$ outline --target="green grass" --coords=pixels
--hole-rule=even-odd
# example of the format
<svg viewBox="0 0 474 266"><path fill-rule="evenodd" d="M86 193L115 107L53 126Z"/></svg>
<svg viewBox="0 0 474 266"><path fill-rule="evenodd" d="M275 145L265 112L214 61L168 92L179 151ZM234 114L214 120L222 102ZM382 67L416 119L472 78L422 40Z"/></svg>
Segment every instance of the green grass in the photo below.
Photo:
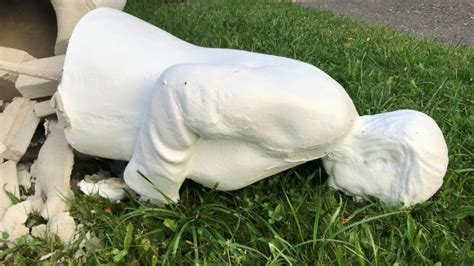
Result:
<svg viewBox="0 0 474 266"><path fill-rule="evenodd" d="M248 264L389 265L474 265L474 254L472 246L474 220L473 181L474 121L473 48L447 46L429 40L411 37L382 28L345 19L328 12L322 12L289 4L246 1L194 1L187 3L165 4L152 0L129 1L126 11L162 28L187 41L202 46L235 48L295 58L316 65L341 83L351 96L361 115L407 108L423 111L433 117L443 130L450 152L450 165L442 188L430 201L410 208L388 207L373 199L358 203L325 185L326 176L319 161L311 162L264 180L241 190L229 193L210 190L188 181L181 190L181 203L160 208L130 200L115 205L101 198L88 198L78 194L72 203L72 213L78 223L82 224L81 233L91 232L93 237L82 248L86 255L74 259L79 244L64 248L56 239L32 239L0 254L0 259L11 253L8 263L36 264L42 255L53 252L52 256L44 262L53 264L60 260L70 264L199 264Z"/></svg>

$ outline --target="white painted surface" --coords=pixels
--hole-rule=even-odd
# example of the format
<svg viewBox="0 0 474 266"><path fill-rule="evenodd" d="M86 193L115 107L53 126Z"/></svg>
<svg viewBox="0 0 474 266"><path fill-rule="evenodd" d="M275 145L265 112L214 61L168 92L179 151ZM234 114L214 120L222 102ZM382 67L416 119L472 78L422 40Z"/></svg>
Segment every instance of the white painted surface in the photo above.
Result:
<svg viewBox="0 0 474 266"><path fill-rule="evenodd" d="M73 147L83 153L101 157L130 161L124 174L125 181L135 191L158 203L166 202L166 196L176 202L179 198L179 188L186 177L202 184L224 190L238 189L293 166L332 154L324 163L332 176L331 185L357 195L372 195L388 202L409 200L408 204L425 200L437 190L446 169L447 157L446 145L437 125L429 117L412 112L391 113L359 118L351 99L340 85L326 74L314 66L292 59L237 50L203 48L185 42L147 23L124 13L109 9L98 9L85 16L78 24L71 38L57 99L61 114L67 122L66 138ZM417 171L412 164L404 164L388 144L375 146L373 139L356 141L359 128L373 128L371 120L381 121L389 126L373 129L377 137L391 136L397 131L425 125L438 136L424 139L427 143L441 148L433 150L430 165L440 163L436 170ZM363 164L338 161L340 150L356 153L379 148L384 159L384 153L396 155L387 159L395 169L384 178L385 185L373 186L375 176L387 174L376 163L362 171ZM401 193L406 187L386 191L388 187L397 186L397 175L423 181L414 185L431 183L425 190L416 188L409 193ZM409 145L417 142L417 134L401 135L394 143L395 148L407 138L413 138ZM364 189L358 190L345 186L342 181L352 180ZM338 164L354 168L347 171L337 171ZM141 171L148 180L141 177L136 171ZM414 151L415 156L426 156ZM409 148L418 151L418 145Z"/></svg>

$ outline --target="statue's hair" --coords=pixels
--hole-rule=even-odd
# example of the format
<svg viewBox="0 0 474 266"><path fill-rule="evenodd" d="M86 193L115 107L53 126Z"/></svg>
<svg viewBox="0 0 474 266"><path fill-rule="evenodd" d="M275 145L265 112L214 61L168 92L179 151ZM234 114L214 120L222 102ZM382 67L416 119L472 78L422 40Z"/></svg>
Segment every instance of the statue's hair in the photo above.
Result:
<svg viewBox="0 0 474 266"><path fill-rule="evenodd" d="M441 131L433 119L423 113L411 110L401 110L393 112L361 117L350 135L341 147L324 159L325 167L330 176L330 185L342 189L350 194L362 196L366 195L375 196L386 202L392 203L403 202L408 205L424 201L431 197L441 186L446 172L448 161L447 148Z"/></svg>

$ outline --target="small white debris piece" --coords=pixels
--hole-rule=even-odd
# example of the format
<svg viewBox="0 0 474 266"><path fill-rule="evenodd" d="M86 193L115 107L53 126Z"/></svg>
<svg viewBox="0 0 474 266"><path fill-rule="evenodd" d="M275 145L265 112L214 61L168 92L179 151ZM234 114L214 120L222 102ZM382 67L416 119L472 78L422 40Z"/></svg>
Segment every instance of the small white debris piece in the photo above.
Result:
<svg viewBox="0 0 474 266"><path fill-rule="evenodd" d="M19 203L18 203L9 207L6 211L1 221L0 226L0 227L7 228L13 227L16 225L20 224L24 224L27 220L28 216L31 212L31 202L29 201L24 201Z"/></svg>
<svg viewBox="0 0 474 266"><path fill-rule="evenodd" d="M14 97L19 95L14 85L18 77L18 73L0 70L0 100L10 100ZM0 60L6 61L8 62L21 64L28 61L36 59L24 51L11 48L4 47L0 47Z"/></svg>
<svg viewBox="0 0 474 266"><path fill-rule="evenodd" d="M44 261L48 259L53 255L54 255L55 251L48 253L44 255L39 258L39 261Z"/></svg>
<svg viewBox="0 0 474 266"><path fill-rule="evenodd" d="M72 150L66 140L63 129L56 121L53 120L48 122L48 131L49 133L45 142L41 148L38 158L32 166L31 171L32 176L36 177L35 192L36 196L46 196L47 200L40 214L46 219L66 210L68 206L63 199L72 195L70 188L70 177L74 161L74 155Z"/></svg>
<svg viewBox="0 0 474 266"><path fill-rule="evenodd" d="M41 102L35 104L33 108L36 115L37 116L40 118L55 114L55 110L50 100Z"/></svg>
<svg viewBox="0 0 474 266"><path fill-rule="evenodd" d="M57 89L58 83L59 82L30 76L26 75L19 75L15 85L18 91L22 96L26 98L33 99L50 96L54 94ZM27 62L22 65L36 69L40 69L47 70L53 73L61 73L64 63L65 55L58 55L60 56L49 57Z"/></svg>
<svg viewBox="0 0 474 266"><path fill-rule="evenodd" d="M27 190L31 188L31 175L29 171L27 170L19 170L17 171L18 181L19 185L23 187L23 188Z"/></svg>
<svg viewBox="0 0 474 266"><path fill-rule="evenodd" d="M28 235L29 229L25 225L26 220L27 222L28 215L31 211L31 203L28 201L23 201L25 202L18 203L9 207L6 211L1 221L0 226L0 232L7 232L9 236L9 243L7 243L9 247L13 247L16 240L20 237L24 235Z"/></svg>
<svg viewBox="0 0 474 266"><path fill-rule="evenodd" d="M33 102L23 98L15 98L0 115L0 157L18 162L26 151L40 120L33 112Z"/></svg>
<svg viewBox="0 0 474 266"><path fill-rule="evenodd" d="M4 191L7 191L18 197L20 196L18 182L16 166L15 162L11 161L8 161L0 164L0 219L2 218L4 213L12 204L9 195Z"/></svg>
<svg viewBox="0 0 474 266"><path fill-rule="evenodd" d="M52 4L56 14L58 29L57 38L54 51L56 55L66 53L68 42L74 28L77 23L81 18L83 16L90 11L96 8L103 7L108 7L123 10L127 0L76 0L72 1L56 0L51 0L51 4Z"/></svg>
<svg viewBox="0 0 474 266"><path fill-rule="evenodd" d="M98 175L94 175L92 176L85 176L84 180L81 180L78 185L81 191L86 195L97 194L102 197L107 198L111 201L114 202L120 201L122 199L126 196L125 190L130 188L128 188L123 179L119 178L112 178L104 179L94 182L94 176Z"/></svg>
<svg viewBox="0 0 474 266"><path fill-rule="evenodd" d="M33 226L31 229L31 235L35 237L42 238L46 236L47 230L47 225L45 224L38 224L40 225Z"/></svg>
<svg viewBox="0 0 474 266"><path fill-rule="evenodd" d="M69 212L61 212L54 216L48 223L48 229L49 234L56 234L62 241L62 242L67 244L72 241L76 232L76 225L74 219L71 217Z"/></svg>

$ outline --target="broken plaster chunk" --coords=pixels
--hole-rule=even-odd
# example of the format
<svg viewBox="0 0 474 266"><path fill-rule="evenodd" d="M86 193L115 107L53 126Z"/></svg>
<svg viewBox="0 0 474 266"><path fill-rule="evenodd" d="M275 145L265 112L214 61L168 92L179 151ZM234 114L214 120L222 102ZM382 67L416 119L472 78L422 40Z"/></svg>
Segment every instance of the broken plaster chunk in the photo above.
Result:
<svg viewBox="0 0 474 266"><path fill-rule="evenodd" d="M9 241L11 242L7 244L11 247L16 240L20 237L28 234L29 230L25 225L28 218L28 215L39 210L42 205L42 199L40 198L29 197L27 200L13 205L6 210L0 223L0 232L7 232L9 236Z"/></svg>
<svg viewBox="0 0 474 266"><path fill-rule="evenodd" d="M17 174L16 165L14 161L8 161L1 164L0 165L0 211L2 212L6 211L6 209L12 205L10 198L5 191L11 192L14 196L19 197L20 195L19 191Z"/></svg>
<svg viewBox="0 0 474 266"><path fill-rule="evenodd" d="M16 225L20 224L24 224L27 220L28 216L31 212L32 208L32 205L30 201L25 201L18 203L9 207L6 211L1 221L1 226L2 226L6 228L14 227Z"/></svg>
<svg viewBox="0 0 474 266"><path fill-rule="evenodd" d="M18 73L8 71L0 70L0 100L10 100L14 97L18 96L19 94L15 87L15 83L18 77ZM13 63L19 63L19 64L36 59L32 56L24 51L6 47L0 47L0 60L1 60Z"/></svg>
<svg viewBox="0 0 474 266"><path fill-rule="evenodd" d="M57 89L58 81L54 81L30 76L26 75L19 75L15 85L17 89L22 96L26 98L33 99L50 96L54 94ZM61 73L64 62L64 55L59 56L49 57L27 62L24 65L31 68L47 70L56 73Z"/></svg>
<svg viewBox="0 0 474 266"><path fill-rule="evenodd" d="M58 29L57 39L54 50L55 54L65 54L67 49L69 39L75 26L84 15L95 8L104 7L108 7L123 10L127 0L76 0L72 1L56 0L51 0L51 4L52 4L56 14Z"/></svg>
<svg viewBox="0 0 474 266"><path fill-rule="evenodd" d="M42 209L44 205L43 199L39 196L34 195L32 196L27 197L26 201L29 201L31 205L31 212L34 213L39 213Z"/></svg>
<svg viewBox="0 0 474 266"><path fill-rule="evenodd" d="M48 230L49 234L56 234L60 238L62 242L67 244L71 242L74 238L76 231L76 225L74 219L71 217L69 212L62 212L55 215L48 223Z"/></svg>
<svg viewBox="0 0 474 266"><path fill-rule="evenodd" d="M35 192L37 196L46 195L46 202L40 214L45 218L52 217L61 212L65 211L68 207L63 199L72 195L70 188L70 178L74 161L74 155L72 149L68 144L64 135L63 128L54 120L48 122L48 136L39 153L38 158L32 166L31 171L32 176L36 177Z"/></svg>
<svg viewBox="0 0 474 266"><path fill-rule="evenodd" d="M96 175L91 176L85 176L84 180L81 180L78 185L80 189L84 194L89 195L97 194L102 197L108 199L113 202L118 202L126 196L125 190L129 188L125 183L123 179L119 178L114 178L102 179Z"/></svg>
<svg viewBox="0 0 474 266"><path fill-rule="evenodd" d="M23 98L15 98L0 115L0 157L18 162L26 151L33 136L39 122L39 118L33 113L33 103L27 99Z"/></svg>
<svg viewBox="0 0 474 266"><path fill-rule="evenodd" d="M0 232L7 232L9 236L9 243L7 243L9 247L13 247L18 238L25 235L28 235L29 229L25 225L29 215L34 212L38 212L43 204L41 197L29 196L27 200L13 205L6 210L0 223Z"/></svg>
<svg viewBox="0 0 474 266"><path fill-rule="evenodd" d="M46 236L47 230L47 225L45 224L40 224L31 228L31 235L35 237L42 238Z"/></svg>
<svg viewBox="0 0 474 266"><path fill-rule="evenodd" d="M7 232L9 237L8 236L9 243L8 241L7 245L9 248L13 248L20 237L29 235L29 228L27 227L23 224L17 224L13 226L5 229L0 229L0 231L5 232Z"/></svg>
<svg viewBox="0 0 474 266"><path fill-rule="evenodd" d="M27 190L31 188L31 175L29 171L25 169L21 170L19 170L17 171L18 181L19 185L23 187L23 188Z"/></svg>
<svg viewBox="0 0 474 266"><path fill-rule="evenodd" d="M50 100L41 102L35 104L33 108L36 115L37 116L40 118L55 114L55 110Z"/></svg>

